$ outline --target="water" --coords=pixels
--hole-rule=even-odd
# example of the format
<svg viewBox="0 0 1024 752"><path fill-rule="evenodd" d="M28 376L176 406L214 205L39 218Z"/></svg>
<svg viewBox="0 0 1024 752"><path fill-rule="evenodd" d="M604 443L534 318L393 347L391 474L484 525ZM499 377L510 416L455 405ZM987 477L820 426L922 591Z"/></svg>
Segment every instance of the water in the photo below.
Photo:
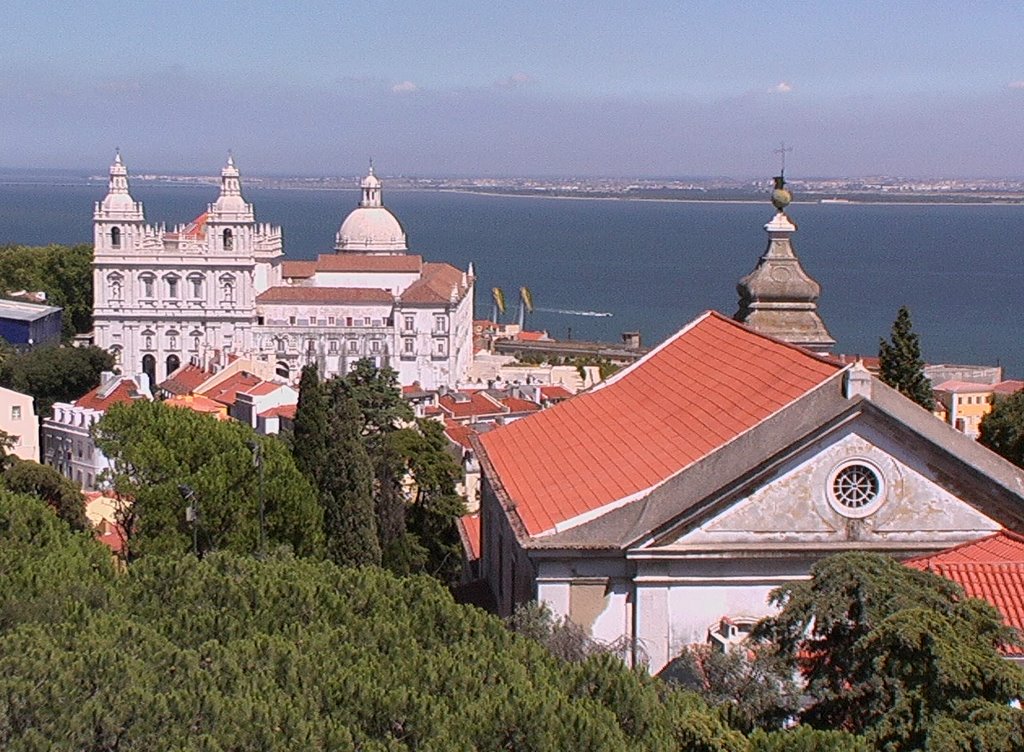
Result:
<svg viewBox="0 0 1024 752"><path fill-rule="evenodd" d="M547 329L553 336L586 339L617 340L622 331L640 330L647 345L660 341L709 307L731 315L736 309L735 281L753 268L767 241L762 226L772 217L771 205L578 200L484 196L470 194L385 190L385 200L406 226L413 252L464 268L472 260L477 268L477 317L490 316L490 288L503 286L512 318L520 285L530 287L538 310L529 319L529 327ZM1018 333L1022 330L1020 244L1024 234L1024 208L1009 206L795 204L789 213L799 227L793 242L807 271L822 284L821 313L842 352L875 355L901 304L909 306L928 361L1003 364L1009 376L1024 376L1024 353ZM40 244L91 242L91 206L105 194L105 185L0 184L0 243ZM244 193L255 206L258 220L283 225L287 258L301 259L331 252L337 227L359 198L359 192L249 189ZM133 195L144 203L148 222L184 223L201 213L218 192L213 187L133 185ZM610 316L577 315L566 311L614 314Z"/></svg>

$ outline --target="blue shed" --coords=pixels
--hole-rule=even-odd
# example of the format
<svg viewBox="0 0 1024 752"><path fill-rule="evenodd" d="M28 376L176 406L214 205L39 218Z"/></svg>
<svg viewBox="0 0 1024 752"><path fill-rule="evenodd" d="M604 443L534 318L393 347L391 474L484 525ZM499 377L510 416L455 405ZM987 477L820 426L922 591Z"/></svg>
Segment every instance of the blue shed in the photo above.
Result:
<svg viewBox="0 0 1024 752"><path fill-rule="evenodd" d="M19 301L0 300L0 335L9 343L19 348L32 347L45 344L56 344L60 342L62 331L62 308Z"/></svg>

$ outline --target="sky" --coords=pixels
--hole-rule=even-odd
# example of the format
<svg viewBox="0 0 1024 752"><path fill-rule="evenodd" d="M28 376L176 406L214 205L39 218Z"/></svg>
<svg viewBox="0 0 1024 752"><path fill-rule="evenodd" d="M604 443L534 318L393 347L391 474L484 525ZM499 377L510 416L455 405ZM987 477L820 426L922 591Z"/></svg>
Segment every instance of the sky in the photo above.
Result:
<svg viewBox="0 0 1024 752"><path fill-rule="evenodd" d="M78 169L102 173L118 146L131 170L216 173L230 149L244 173L270 175L350 175L362 172L371 156L382 174L427 176L760 177L777 171L779 143L788 145L787 176L1024 178L1024 2L869 1L760 3L671 1L505 2L260 0L191 2L12 0L0 9L0 168Z"/></svg>

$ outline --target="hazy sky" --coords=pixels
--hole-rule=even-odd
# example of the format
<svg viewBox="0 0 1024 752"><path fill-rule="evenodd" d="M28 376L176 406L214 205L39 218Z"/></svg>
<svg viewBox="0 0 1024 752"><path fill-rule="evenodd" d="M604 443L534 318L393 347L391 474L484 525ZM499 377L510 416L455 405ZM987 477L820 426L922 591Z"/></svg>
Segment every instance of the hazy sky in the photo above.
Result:
<svg viewBox="0 0 1024 752"><path fill-rule="evenodd" d="M119 145L131 170L217 171L230 148L248 174L351 174L362 170L371 155L384 174L453 175L765 176L778 168L773 150L783 139L792 146L787 173L794 177L884 175L975 177L1024 177L1024 2L714 2L398 1L326 2L44 2L6 2L0 14L0 167L70 167L103 172Z"/></svg>

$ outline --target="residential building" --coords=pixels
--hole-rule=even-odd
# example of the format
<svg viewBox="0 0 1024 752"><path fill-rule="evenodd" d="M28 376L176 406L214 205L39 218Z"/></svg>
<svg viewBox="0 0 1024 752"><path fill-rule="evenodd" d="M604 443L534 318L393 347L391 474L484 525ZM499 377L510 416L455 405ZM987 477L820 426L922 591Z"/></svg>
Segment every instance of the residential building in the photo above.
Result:
<svg viewBox="0 0 1024 752"><path fill-rule="evenodd" d="M32 397L7 388L0 388L0 430L12 438L13 444L8 452L24 460L40 462L39 441L39 424Z"/></svg>
<svg viewBox="0 0 1024 752"><path fill-rule="evenodd" d="M253 207L242 196L239 172L232 158L222 171L220 197L193 221L170 230L146 224L142 205L130 196L126 167L118 154L111 168L108 195L95 207L94 314L96 344L111 351L122 368L147 372L153 384L162 381L189 360L202 361L212 350L271 363L282 378L296 381L302 366L314 362L324 377L345 373L359 358L395 368L403 385L418 381L427 388L454 386L465 378L472 360L473 265L464 271L408 253L405 228L383 203L381 181L371 171L362 182L362 202L341 222L333 253L320 255L316 261L285 261L280 227L257 223Z"/></svg>
<svg viewBox="0 0 1024 752"><path fill-rule="evenodd" d="M99 386L71 403L55 403L52 416L44 419L42 431L42 449L43 463L53 467L66 477L80 484L87 492L102 487L102 473L112 467L109 459L96 447L90 432L91 427L98 422L112 405L132 402L139 399L152 399L147 375L141 374L131 377L104 372Z"/></svg>

